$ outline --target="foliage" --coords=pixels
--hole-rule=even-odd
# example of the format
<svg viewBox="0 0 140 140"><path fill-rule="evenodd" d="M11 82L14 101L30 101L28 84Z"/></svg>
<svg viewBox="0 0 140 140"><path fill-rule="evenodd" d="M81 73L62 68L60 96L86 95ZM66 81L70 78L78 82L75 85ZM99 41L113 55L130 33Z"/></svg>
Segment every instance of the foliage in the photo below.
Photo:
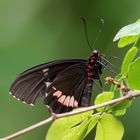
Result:
<svg viewBox="0 0 140 140"><path fill-rule="evenodd" d="M47 140L53 140L57 139L62 140L81 140L85 138L91 131L92 129L96 129L96 134L94 139L97 140L121 140L123 136L124 132L124 128L123 125L119 119L118 116L123 116L126 112L128 107L130 107L132 103L132 100L126 100L119 103L111 105L106 106L96 110L94 112L92 111L68 117L61 119L56 120L51 126L47 134L46 139ZM135 90L140 90L140 57L137 57L138 52L139 50L140 24L140 20L136 20L138 21L134 23L124 27L118 32L114 38L114 41L119 40L118 47L120 48L125 47L131 44L133 44L132 45L124 57L124 59L121 68L120 74L116 75L116 79L122 84L126 85L129 88ZM110 89L110 91L104 92L98 95L95 100L94 103L95 105L98 104L117 98L124 95L125 94L122 90L117 88L116 86L112 85Z"/></svg>
<svg viewBox="0 0 140 140"><path fill-rule="evenodd" d="M117 118L110 114L107 114L103 115L99 122L98 121L96 132L95 140L121 140L124 132L124 129L122 124L120 120L117 119Z"/></svg>

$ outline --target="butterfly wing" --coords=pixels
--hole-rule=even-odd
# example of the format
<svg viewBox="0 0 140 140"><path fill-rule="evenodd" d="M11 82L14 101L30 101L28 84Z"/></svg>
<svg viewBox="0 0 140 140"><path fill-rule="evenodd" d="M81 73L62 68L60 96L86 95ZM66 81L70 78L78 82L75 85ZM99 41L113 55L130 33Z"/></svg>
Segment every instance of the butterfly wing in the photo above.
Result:
<svg viewBox="0 0 140 140"><path fill-rule="evenodd" d="M47 96L44 101L44 102L48 107L49 105L50 110L55 113L61 113L69 111L73 109L74 108L81 106L86 106L90 104L90 100L89 97L91 97L92 87L92 82L89 82L87 77L87 64L85 63L79 63L68 67L59 73L57 76L51 84L47 89L46 92L47 92Z"/></svg>
<svg viewBox="0 0 140 140"><path fill-rule="evenodd" d="M28 104L33 105L37 102L36 101L40 99L41 97L46 95L46 89L49 83L50 84L55 79L58 73L70 66L79 63L86 63L86 60L76 59L72 59L70 60L65 60L55 61L48 63L42 64L34 67L26 71L19 75L15 81L13 83L10 88L10 91L11 95L12 95L19 100L20 100Z"/></svg>

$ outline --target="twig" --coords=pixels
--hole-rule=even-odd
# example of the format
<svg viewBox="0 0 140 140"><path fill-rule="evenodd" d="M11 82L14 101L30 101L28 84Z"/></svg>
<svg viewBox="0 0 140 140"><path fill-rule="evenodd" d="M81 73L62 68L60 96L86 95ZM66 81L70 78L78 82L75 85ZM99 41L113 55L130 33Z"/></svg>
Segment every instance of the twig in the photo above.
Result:
<svg viewBox="0 0 140 140"><path fill-rule="evenodd" d="M51 122L57 119L70 116L78 114L92 110L96 110L95 109L103 107L109 105L116 103L118 103L124 100L131 99L134 97L136 97L140 96L140 90L135 90L133 91L131 90L127 92L129 93L124 96L114 99L110 101L106 102L100 104L87 107L82 108L78 110L74 110L74 111L61 114L51 114L53 115L49 117L49 118L35 124L22 130L8 136L3 138L0 138L0 140L11 140L17 137L30 131L34 129L49 123L50 122Z"/></svg>
<svg viewBox="0 0 140 140"><path fill-rule="evenodd" d="M107 77L105 79L107 85L107 83L111 83L117 86L117 88L119 88L123 91L127 93L130 89L124 85L125 84L118 82L120 81L114 80L115 79L111 77Z"/></svg>

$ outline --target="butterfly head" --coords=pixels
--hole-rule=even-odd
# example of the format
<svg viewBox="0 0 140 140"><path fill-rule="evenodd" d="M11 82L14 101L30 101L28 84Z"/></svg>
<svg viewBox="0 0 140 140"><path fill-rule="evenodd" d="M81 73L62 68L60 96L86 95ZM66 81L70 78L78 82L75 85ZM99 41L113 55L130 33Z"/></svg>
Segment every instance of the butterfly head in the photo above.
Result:
<svg viewBox="0 0 140 140"><path fill-rule="evenodd" d="M98 51L97 50L93 50L93 54L98 54Z"/></svg>
<svg viewBox="0 0 140 140"><path fill-rule="evenodd" d="M92 53L95 58L100 57L99 51L97 50L93 50Z"/></svg>

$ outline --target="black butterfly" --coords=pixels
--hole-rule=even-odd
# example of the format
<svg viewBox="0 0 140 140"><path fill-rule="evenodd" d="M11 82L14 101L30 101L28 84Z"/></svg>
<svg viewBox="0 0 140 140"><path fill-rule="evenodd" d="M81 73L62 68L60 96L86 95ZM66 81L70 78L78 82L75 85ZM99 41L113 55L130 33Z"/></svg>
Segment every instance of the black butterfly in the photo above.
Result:
<svg viewBox="0 0 140 140"><path fill-rule="evenodd" d="M92 54L88 60L77 59L61 60L51 62L39 65L27 70L18 76L11 86L10 91L11 95L25 103L32 105L33 105L42 97L44 97L44 104L49 107L52 112L55 113L61 113L70 111L74 108L85 106L89 106L91 98L93 81L96 79L100 80L100 74L102 74L102 70L105 66L102 61L102 57L103 58L97 50L93 50Z"/></svg>

